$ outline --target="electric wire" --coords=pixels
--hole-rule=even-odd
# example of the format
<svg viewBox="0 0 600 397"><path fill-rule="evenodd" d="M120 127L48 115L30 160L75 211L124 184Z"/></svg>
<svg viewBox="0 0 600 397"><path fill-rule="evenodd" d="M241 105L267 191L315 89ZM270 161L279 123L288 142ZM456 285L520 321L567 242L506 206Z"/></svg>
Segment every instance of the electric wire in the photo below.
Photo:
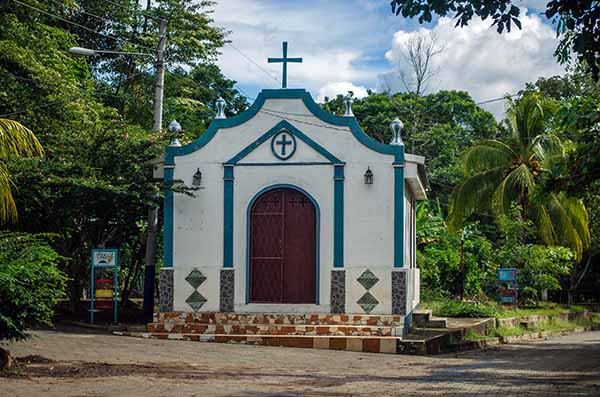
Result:
<svg viewBox="0 0 600 397"><path fill-rule="evenodd" d="M125 39L103 33L100 32L65 18L56 15L43 10L39 8L23 2L19 0L11 0L16 3L44 14L51 17L72 25L73 25L90 32L113 40L118 41L142 48L152 51L155 51L155 49L139 44L131 42Z"/></svg>

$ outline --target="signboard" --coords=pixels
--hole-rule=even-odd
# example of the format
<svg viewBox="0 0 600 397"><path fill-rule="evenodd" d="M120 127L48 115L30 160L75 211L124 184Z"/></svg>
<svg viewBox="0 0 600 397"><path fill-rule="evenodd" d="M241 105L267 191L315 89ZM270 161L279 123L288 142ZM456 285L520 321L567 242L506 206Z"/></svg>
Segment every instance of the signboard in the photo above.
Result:
<svg viewBox="0 0 600 397"><path fill-rule="evenodd" d="M117 316L118 302L118 249L93 249L91 253L91 277L90 322L94 324L94 313L100 309L113 309L113 320L116 325L118 320ZM97 271L101 273L99 279L97 279ZM109 276L112 272L112 278Z"/></svg>
<svg viewBox="0 0 600 397"><path fill-rule="evenodd" d="M518 292L517 275L517 269L513 268L499 268L498 271L498 298L501 303L504 303L517 305Z"/></svg>

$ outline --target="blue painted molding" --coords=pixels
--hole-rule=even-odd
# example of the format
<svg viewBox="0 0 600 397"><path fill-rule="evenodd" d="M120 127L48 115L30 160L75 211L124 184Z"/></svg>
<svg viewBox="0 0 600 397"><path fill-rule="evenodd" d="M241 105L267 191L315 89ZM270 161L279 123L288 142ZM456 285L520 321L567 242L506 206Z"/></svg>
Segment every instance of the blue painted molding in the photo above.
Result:
<svg viewBox="0 0 600 397"><path fill-rule="evenodd" d="M320 303L319 293L320 287L320 208L315 198L303 189L295 185L289 184L274 184L262 189L253 196L247 208L246 215L247 220L246 221L246 304L250 303L250 265L251 243L250 229L251 225L251 209L258 198L269 191L280 188L288 188L296 190L305 195L311 202L314 206L316 211L316 276L316 299L315 301L318 306Z"/></svg>
<svg viewBox="0 0 600 397"><path fill-rule="evenodd" d="M163 266L169 268L173 266L173 192L171 189L173 182L173 175L174 169L168 166L164 168L164 186L165 190L164 195L164 239Z"/></svg>
<svg viewBox="0 0 600 397"><path fill-rule="evenodd" d="M260 163L238 163L234 165L237 166L291 166L309 166L328 165L328 166L333 164L330 162L284 162L286 163L279 162L267 163L264 162Z"/></svg>
<svg viewBox="0 0 600 397"><path fill-rule="evenodd" d="M223 241L223 268L233 268L233 238L234 206L233 202L234 186L234 167L230 165L226 165L224 168L224 218Z"/></svg>
<svg viewBox="0 0 600 397"><path fill-rule="evenodd" d="M325 111L314 101L309 93L302 89L267 89L261 91L253 104L245 111L233 117L225 119L214 119L204 133L194 141L182 147L167 147L165 155L165 165L174 165L174 157L189 154L205 146L216 134L219 129L224 128L231 128L241 124L249 120L261 111L261 109L267 99L301 99L305 105L316 117L325 122L338 126L345 126L349 128L355 138L362 144L370 149L380 153L394 155L396 162L404 162L404 151L402 146L394 146L381 143L371 138L363 132L355 118L351 117L343 117L332 114Z"/></svg>
<svg viewBox="0 0 600 397"><path fill-rule="evenodd" d="M235 165L266 141L276 135L282 130L287 130L290 135L299 139L308 145L328 160L331 164L344 163L328 151L323 147L303 133L287 121L283 119L272 128L242 150L225 163L226 164Z"/></svg>
<svg viewBox="0 0 600 397"><path fill-rule="evenodd" d="M336 164L334 167L334 253L333 264L334 268L340 268L344 267L344 178L344 165L340 164Z"/></svg>
<svg viewBox="0 0 600 397"><path fill-rule="evenodd" d="M399 268L404 267L404 164L394 164L394 267Z"/></svg>

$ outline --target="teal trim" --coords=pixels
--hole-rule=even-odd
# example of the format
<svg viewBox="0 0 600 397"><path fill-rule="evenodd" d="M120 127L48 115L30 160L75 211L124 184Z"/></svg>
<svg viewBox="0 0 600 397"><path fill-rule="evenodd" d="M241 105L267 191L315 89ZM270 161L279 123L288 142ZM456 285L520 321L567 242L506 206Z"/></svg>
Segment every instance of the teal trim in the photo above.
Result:
<svg viewBox="0 0 600 397"><path fill-rule="evenodd" d="M404 168L403 164L394 164L394 267L399 268L404 267Z"/></svg>
<svg viewBox="0 0 600 397"><path fill-rule="evenodd" d="M174 169L171 167L164 167L164 186L165 190L164 195L164 240L163 267L173 267L173 192L171 189L173 182Z"/></svg>
<svg viewBox="0 0 600 397"><path fill-rule="evenodd" d="M305 195L311 202L314 206L316 211L316 278L316 294L315 301L318 306L320 303L319 293L320 287L320 208L317 201L310 194L300 187L290 184L276 184L264 188L254 195L247 208L246 233L246 304L250 303L250 262L251 240L250 236L251 214L251 210L257 199L265 193L278 188L288 188L296 190Z"/></svg>
<svg viewBox="0 0 600 397"><path fill-rule="evenodd" d="M225 163L226 164L235 165L236 164L269 139L277 135L283 129L287 130L290 135L298 138L316 151L328 160L329 160L331 164L338 164L343 162L313 140L307 136L287 121L283 119L272 128L242 150Z"/></svg>
<svg viewBox="0 0 600 397"><path fill-rule="evenodd" d="M200 149L208 143L216 134L219 129L224 128L231 128L239 125L249 120L258 114L267 99L301 99L307 108L320 120L338 126L344 126L349 128L355 138L362 144L370 149L380 153L394 155L396 162L404 162L404 150L403 146L392 146L381 143L371 138L362 131L355 118L351 117L343 117L334 115L323 110L312 98L308 92L302 89L270 89L261 91L252 106L244 112L231 118L223 119L214 119L206 131L198 138L192 142L182 147L167 147L165 155L165 165L174 165L174 157L189 154Z"/></svg>
<svg viewBox="0 0 600 397"><path fill-rule="evenodd" d="M223 259L223 268L233 268L233 236L234 206L233 202L234 186L234 167L227 164L224 168L224 219L223 242L224 246Z"/></svg>
<svg viewBox="0 0 600 397"><path fill-rule="evenodd" d="M334 253L333 264L334 268L340 268L344 266L344 188L344 166L337 163L334 167Z"/></svg>
<svg viewBox="0 0 600 397"><path fill-rule="evenodd" d="M329 162L290 162L282 163L279 162L275 163L238 163L234 165L239 166L305 166L326 165L333 165Z"/></svg>

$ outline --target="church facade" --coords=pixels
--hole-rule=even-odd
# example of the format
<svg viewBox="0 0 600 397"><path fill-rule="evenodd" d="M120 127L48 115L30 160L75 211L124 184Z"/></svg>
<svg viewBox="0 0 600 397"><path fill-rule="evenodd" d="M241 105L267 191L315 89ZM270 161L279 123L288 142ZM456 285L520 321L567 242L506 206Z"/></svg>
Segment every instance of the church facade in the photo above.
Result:
<svg viewBox="0 0 600 397"><path fill-rule="evenodd" d="M415 263L415 202L426 199L426 180L423 157L405 153L400 136L401 122L395 121L396 135L392 144L384 144L367 137L352 114L350 99L346 101L346 114L342 117L325 112L304 89L263 89L249 110L230 118L224 118L223 102L218 103L219 114L202 136L187 145L171 144L165 152L164 179L166 184L181 183L195 188L193 196L166 190L164 213L164 265L160 274L160 307L162 312L304 313L389 314L402 315L407 321L419 302L419 272Z"/></svg>

